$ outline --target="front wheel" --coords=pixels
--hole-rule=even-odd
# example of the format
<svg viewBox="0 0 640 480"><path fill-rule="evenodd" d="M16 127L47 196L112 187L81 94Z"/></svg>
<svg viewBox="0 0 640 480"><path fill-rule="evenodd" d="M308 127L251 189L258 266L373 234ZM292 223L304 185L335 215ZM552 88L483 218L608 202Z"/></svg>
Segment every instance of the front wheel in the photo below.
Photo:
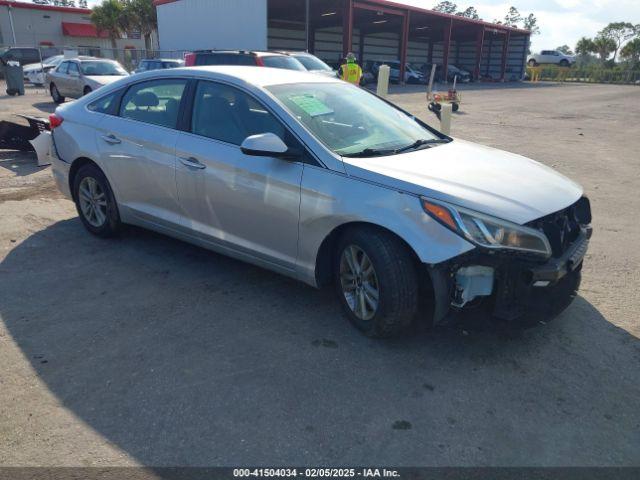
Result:
<svg viewBox="0 0 640 480"><path fill-rule="evenodd" d="M96 165L88 164L80 168L74 179L74 197L78 213L85 228L95 235L102 237L109 237L114 235L119 231L121 224L116 201L108 181L103 172Z"/></svg>
<svg viewBox="0 0 640 480"><path fill-rule="evenodd" d="M563 60L560 61L559 65L562 67L569 67L569 63L568 61L563 59Z"/></svg>
<svg viewBox="0 0 640 480"><path fill-rule="evenodd" d="M375 228L364 227L348 230L339 242L335 262L335 285L340 302L349 320L360 330L369 336L379 338L397 335L409 326L418 309L418 295L419 283L415 262L407 246L391 233Z"/></svg>
<svg viewBox="0 0 640 480"><path fill-rule="evenodd" d="M56 85L52 83L50 86L50 93L53 100L56 104L60 104L64 102L65 101L65 97L61 96Z"/></svg>

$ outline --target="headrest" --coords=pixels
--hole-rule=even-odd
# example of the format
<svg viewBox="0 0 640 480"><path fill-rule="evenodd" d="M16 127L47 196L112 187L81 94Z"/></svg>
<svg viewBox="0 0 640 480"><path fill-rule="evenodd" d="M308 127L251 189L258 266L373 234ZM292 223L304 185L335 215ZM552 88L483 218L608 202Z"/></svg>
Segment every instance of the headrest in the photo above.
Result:
<svg viewBox="0 0 640 480"><path fill-rule="evenodd" d="M136 94L133 99L133 103L138 107L155 107L159 105L159 100L156 94L148 91L146 92L143 91Z"/></svg>

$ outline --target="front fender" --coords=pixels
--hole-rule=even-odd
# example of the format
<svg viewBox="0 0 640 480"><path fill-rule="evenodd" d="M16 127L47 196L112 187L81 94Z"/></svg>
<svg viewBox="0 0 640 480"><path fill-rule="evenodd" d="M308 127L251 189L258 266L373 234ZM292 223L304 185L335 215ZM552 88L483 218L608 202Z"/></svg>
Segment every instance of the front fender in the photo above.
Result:
<svg viewBox="0 0 640 480"><path fill-rule="evenodd" d="M359 179L326 169L306 165L303 174L301 195L297 271L300 279L312 285L317 285L315 272L319 251L324 240L337 228L349 223L360 222L376 225L391 231L404 240L414 251L419 260L426 264L436 264L454 257L473 249L473 245L444 227L423 212L418 197L380 185Z"/></svg>

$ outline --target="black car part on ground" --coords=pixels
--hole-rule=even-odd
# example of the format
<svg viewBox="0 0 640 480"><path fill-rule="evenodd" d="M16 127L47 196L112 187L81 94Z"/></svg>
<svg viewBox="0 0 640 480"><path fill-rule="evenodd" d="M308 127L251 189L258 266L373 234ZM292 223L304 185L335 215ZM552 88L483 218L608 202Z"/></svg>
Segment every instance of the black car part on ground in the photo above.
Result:
<svg viewBox="0 0 640 480"><path fill-rule="evenodd" d="M553 254L546 262L533 255L495 251L478 248L453 259L428 268L435 302L433 317L433 324L454 323L471 311L480 311L485 315L506 323L525 327L549 320L560 314L576 296L581 280L582 264L592 232L590 203L587 197L583 197L569 207L528 223L527 226L541 230L548 236ZM480 296L462 307L455 306L460 295L456 283L456 273L465 268L478 266L493 268L494 276L491 296Z"/></svg>
<svg viewBox="0 0 640 480"><path fill-rule="evenodd" d="M16 123L3 120L0 121L0 149L27 151L35 150L29 141L34 139L39 136L42 132L50 130L49 124L47 120L41 118L22 115L17 115L27 120L28 126L23 125Z"/></svg>

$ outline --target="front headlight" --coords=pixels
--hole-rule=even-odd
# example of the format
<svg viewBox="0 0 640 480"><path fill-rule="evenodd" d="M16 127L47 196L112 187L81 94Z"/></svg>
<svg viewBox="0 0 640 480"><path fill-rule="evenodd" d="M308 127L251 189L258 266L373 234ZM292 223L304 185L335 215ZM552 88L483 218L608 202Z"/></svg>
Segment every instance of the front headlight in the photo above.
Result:
<svg viewBox="0 0 640 480"><path fill-rule="evenodd" d="M544 234L534 229L522 226L484 214L423 197L420 201L425 212L447 227L476 245L491 249L503 249L534 253L547 258L551 256L552 251L548 240Z"/></svg>

